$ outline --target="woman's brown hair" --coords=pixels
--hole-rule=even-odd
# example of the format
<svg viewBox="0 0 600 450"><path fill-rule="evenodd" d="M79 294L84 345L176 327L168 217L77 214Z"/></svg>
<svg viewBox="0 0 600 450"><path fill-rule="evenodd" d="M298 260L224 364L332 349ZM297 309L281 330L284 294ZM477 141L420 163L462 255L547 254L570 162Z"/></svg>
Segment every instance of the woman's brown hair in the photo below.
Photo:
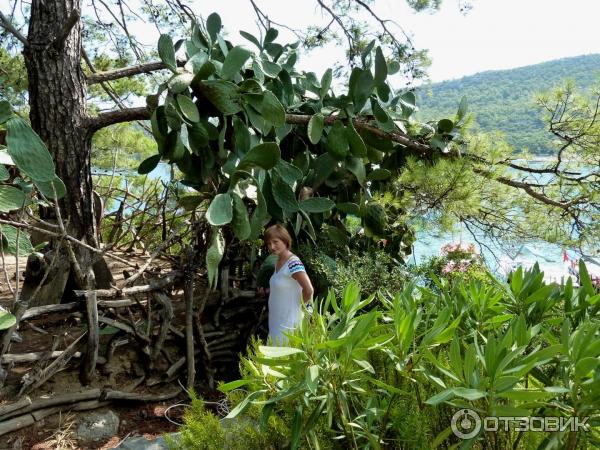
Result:
<svg viewBox="0 0 600 450"><path fill-rule="evenodd" d="M264 233L264 240L267 245L271 239L275 238L279 239L285 244L288 249L290 249L292 245L292 238L286 228L279 224L276 224L266 229Z"/></svg>

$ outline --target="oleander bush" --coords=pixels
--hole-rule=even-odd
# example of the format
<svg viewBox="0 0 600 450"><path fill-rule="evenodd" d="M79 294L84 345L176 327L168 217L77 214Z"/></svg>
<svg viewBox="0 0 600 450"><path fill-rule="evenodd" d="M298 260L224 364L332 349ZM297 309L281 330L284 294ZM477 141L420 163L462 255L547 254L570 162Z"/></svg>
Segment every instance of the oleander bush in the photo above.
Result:
<svg viewBox="0 0 600 450"><path fill-rule="evenodd" d="M452 283L456 281L471 281L476 280L486 283L490 282L489 274L484 260L473 244L449 243L442 247L439 255L430 257L420 264L409 268L411 274L415 276L420 284L424 284L430 287L435 287L438 279L443 278Z"/></svg>
<svg viewBox="0 0 600 450"><path fill-rule="evenodd" d="M279 448L384 448L412 449L435 448L518 449L590 449L599 446L600 400L600 294L591 281L584 264L580 262L580 287L575 287L570 279L565 285L546 284L537 265L530 271L516 270L506 282L484 283L476 279L438 280L436 290L410 282L394 293L380 292L364 298L357 284L350 282L339 296L332 289L289 339L288 347L269 347L254 341L241 363L241 379L220 386L233 405L227 420L251 421L264 438L275 436L271 420L276 417L280 439L275 445ZM551 416L585 422L590 429L539 432L521 431L513 426L494 432L479 431L467 439L458 439L451 426L452 415L465 408L473 410L481 417L512 417ZM188 420L183 430L189 434L198 423ZM214 420L205 420L207 427L213 426Z"/></svg>

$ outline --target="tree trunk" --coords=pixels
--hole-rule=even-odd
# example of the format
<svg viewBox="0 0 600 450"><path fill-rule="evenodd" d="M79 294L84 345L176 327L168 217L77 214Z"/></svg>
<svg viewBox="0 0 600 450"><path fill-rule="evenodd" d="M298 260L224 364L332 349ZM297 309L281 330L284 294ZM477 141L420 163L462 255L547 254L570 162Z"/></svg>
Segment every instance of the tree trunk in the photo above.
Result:
<svg viewBox="0 0 600 450"><path fill-rule="evenodd" d="M91 141L92 133L87 125L86 88L85 76L81 67L82 25L79 19L80 0L59 0L47 1L33 0L31 8L27 46L23 52L28 75L31 125L46 144L55 161L57 175L61 178L66 187L67 195L59 202L68 234L93 246L97 246L93 211L91 165ZM93 254L79 246L73 247L84 276L84 280L75 280L65 249L56 249L60 255L36 299L36 305L58 303L63 296L63 291L69 279L80 289L94 288L93 263ZM28 269L23 294L32 292L37 285L35 277L27 277ZM70 29L64 24L75 23Z"/></svg>

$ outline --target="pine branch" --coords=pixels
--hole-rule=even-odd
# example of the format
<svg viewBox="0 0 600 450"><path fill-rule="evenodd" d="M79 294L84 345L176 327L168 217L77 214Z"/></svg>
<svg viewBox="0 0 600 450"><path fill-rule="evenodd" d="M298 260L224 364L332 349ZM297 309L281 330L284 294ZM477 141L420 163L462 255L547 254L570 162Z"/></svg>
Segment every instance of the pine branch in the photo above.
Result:
<svg viewBox="0 0 600 450"><path fill-rule="evenodd" d="M389 132L384 131L368 123L363 119L355 118L353 121L354 127L357 129L368 131L370 132L379 138L393 141L413 150L418 152L422 156L431 155L432 150L427 144L414 140L407 135L399 131ZM286 123L296 125L307 125L312 115L286 114ZM327 116L324 121L326 125L331 125L340 118L334 116Z"/></svg>
<svg viewBox="0 0 600 450"><path fill-rule="evenodd" d="M12 24L8 18L0 11L0 25L7 31L14 35L18 40L22 42L25 47L29 46L27 38L20 33Z"/></svg>
<svg viewBox="0 0 600 450"><path fill-rule="evenodd" d="M88 118L87 123L88 128L92 133L106 127L114 124L139 120L150 120L152 112L146 107L138 107L136 108L130 108L111 111L99 114L98 116Z"/></svg>
<svg viewBox="0 0 600 450"><path fill-rule="evenodd" d="M166 65L161 61L156 61L154 62L146 63L112 70L94 73L87 76L87 81L88 85L129 77L135 75L146 73L150 73L159 70L166 69Z"/></svg>

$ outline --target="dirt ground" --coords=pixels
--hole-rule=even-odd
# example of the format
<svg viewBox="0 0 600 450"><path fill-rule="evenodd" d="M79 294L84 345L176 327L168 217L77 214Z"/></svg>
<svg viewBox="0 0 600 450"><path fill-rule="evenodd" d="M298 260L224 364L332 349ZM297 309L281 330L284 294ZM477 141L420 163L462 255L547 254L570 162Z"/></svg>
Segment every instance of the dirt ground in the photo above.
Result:
<svg viewBox="0 0 600 450"><path fill-rule="evenodd" d="M128 437L143 435L149 439L157 438L164 433L176 431L177 426L165 418L165 412L170 405L188 401L185 391L175 398L162 402L146 403L129 401L110 404L106 407L114 411L120 418L119 433L105 442L101 442L94 446L79 446L73 438L79 420L94 411L73 412L52 415L33 425L0 437L0 450L35 449L111 449ZM85 327L82 317L66 313L54 313L25 322L18 329L23 341L11 345L9 352L13 354L50 350L54 338L59 340L58 349L62 349L80 335ZM144 372L132 342L118 347L110 364L98 366L96 376L89 388L107 388L128 391L143 379ZM75 363L69 368L58 373L38 389L28 395L32 400L44 395L61 394L83 390ZM0 405L14 401L22 376L31 369L33 363L15 365L9 373L2 396ZM5 268L0 275L0 305L9 309L14 298L6 281L6 275L14 287L15 258L6 258ZM168 385L148 386L148 378L134 389L136 393L160 394L172 391L178 387L177 380ZM123 278L123 270L133 271L119 262L109 261L109 266L118 284ZM184 321L180 313L184 311L183 301L174 300L175 319L173 324L179 329ZM181 423L183 408L178 407L169 411L169 418ZM218 393L198 387L199 394L205 398L213 400L218 397ZM165 350L176 354L181 342L172 341L165 343ZM143 264L145 258L141 255L120 255L129 261ZM26 264L26 258L20 258L19 262L21 278ZM101 349L110 340L109 336L101 336ZM162 368L169 363L165 360Z"/></svg>

